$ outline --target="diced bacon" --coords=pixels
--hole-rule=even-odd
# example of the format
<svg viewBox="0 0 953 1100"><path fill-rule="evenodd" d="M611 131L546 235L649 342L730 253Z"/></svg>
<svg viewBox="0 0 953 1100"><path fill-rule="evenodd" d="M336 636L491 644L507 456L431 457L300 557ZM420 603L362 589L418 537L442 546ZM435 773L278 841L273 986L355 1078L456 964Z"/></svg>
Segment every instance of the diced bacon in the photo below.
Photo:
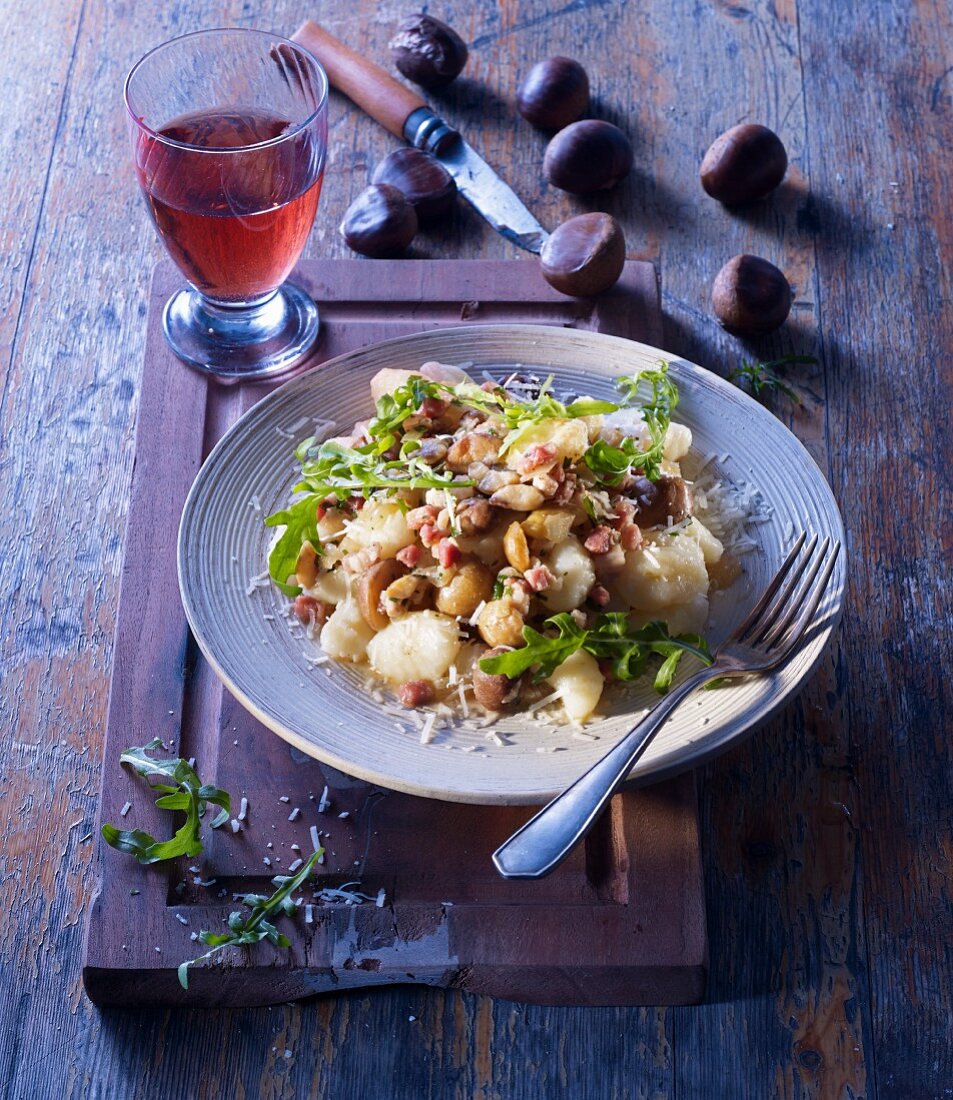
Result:
<svg viewBox="0 0 953 1100"><path fill-rule="evenodd" d="M426 523L419 529L419 536L424 547L431 548L439 542L442 536L440 531L437 528L434 523Z"/></svg>
<svg viewBox="0 0 953 1100"><path fill-rule="evenodd" d="M597 584L590 589L588 595L589 599L593 601L597 606L606 607L610 599L610 595L607 589L601 585Z"/></svg>
<svg viewBox="0 0 953 1100"><path fill-rule="evenodd" d="M448 402L437 398L427 397L420 406L420 413L424 416L432 419L436 419L444 413L448 406Z"/></svg>
<svg viewBox="0 0 953 1100"><path fill-rule="evenodd" d="M431 505L426 505L409 510L405 516L407 525L410 530L421 530L425 525L434 523L438 514L438 509Z"/></svg>
<svg viewBox="0 0 953 1100"><path fill-rule="evenodd" d="M398 690L398 698L401 704L409 708L423 706L433 701L434 697L434 687L426 680L406 681Z"/></svg>
<svg viewBox="0 0 953 1100"><path fill-rule="evenodd" d="M415 568L418 564L422 555L421 548L413 544L402 548L396 555L396 559L407 567L411 569Z"/></svg>
<svg viewBox="0 0 953 1100"><path fill-rule="evenodd" d="M612 529L605 525L600 524L589 534L584 543L585 548L592 554L602 555L608 552L612 547L614 542Z"/></svg>
<svg viewBox="0 0 953 1100"><path fill-rule="evenodd" d="M620 540L620 544L624 550L629 551L638 549L642 544L642 535L641 530L637 524L630 522L625 522L619 530Z"/></svg>
<svg viewBox="0 0 953 1100"><path fill-rule="evenodd" d="M348 503L355 512L358 512L362 510L366 502L365 498L361 495L355 495L348 498Z"/></svg>
<svg viewBox="0 0 953 1100"><path fill-rule="evenodd" d="M375 543L347 555L342 560L342 567L346 572L356 575L364 572L380 559L380 546Z"/></svg>
<svg viewBox="0 0 953 1100"><path fill-rule="evenodd" d="M451 568L458 563L461 557L461 552L459 546L454 538L441 538L437 546L437 559L441 567L447 569Z"/></svg>
<svg viewBox="0 0 953 1100"><path fill-rule="evenodd" d="M628 521L631 521L635 513L635 506L629 501L620 497L613 503L613 513L610 521L612 526L620 530Z"/></svg>
<svg viewBox="0 0 953 1100"><path fill-rule="evenodd" d="M324 624L328 616L328 608L327 604L313 597L301 594L295 598L293 606L294 613L302 624L307 625L313 623Z"/></svg>
<svg viewBox="0 0 953 1100"><path fill-rule="evenodd" d="M544 444L533 444L515 460L514 466L521 475L528 474L552 463L558 453L555 445L551 443Z"/></svg>
<svg viewBox="0 0 953 1100"><path fill-rule="evenodd" d="M316 510L316 521L320 522L326 517L328 509L322 505L319 505Z"/></svg>
<svg viewBox="0 0 953 1100"><path fill-rule="evenodd" d="M551 585L555 579L554 574L544 565L540 564L525 571L524 576L526 582L532 591L537 593L543 591Z"/></svg>

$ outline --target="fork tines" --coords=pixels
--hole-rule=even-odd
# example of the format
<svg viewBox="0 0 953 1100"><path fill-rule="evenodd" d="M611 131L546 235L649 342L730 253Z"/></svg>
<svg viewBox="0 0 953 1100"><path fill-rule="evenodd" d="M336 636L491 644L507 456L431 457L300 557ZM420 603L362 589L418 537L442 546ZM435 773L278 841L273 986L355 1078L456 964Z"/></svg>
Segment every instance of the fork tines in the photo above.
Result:
<svg viewBox="0 0 953 1100"><path fill-rule="evenodd" d="M814 618L826 591L841 547L840 541L825 537L818 547L818 537L815 533L808 542L806 533L802 532L779 570L750 614L734 633L732 640L768 652L790 650L797 644Z"/></svg>

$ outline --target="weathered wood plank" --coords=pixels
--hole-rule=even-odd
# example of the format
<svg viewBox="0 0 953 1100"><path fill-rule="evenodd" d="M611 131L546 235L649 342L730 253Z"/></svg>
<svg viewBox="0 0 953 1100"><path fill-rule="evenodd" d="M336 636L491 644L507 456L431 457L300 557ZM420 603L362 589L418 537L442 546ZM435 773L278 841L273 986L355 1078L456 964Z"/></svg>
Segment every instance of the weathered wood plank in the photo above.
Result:
<svg viewBox="0 0 953 1100"><path fill-rule="evenodd" d="M821 1095L837 1080L861 1095L874 1063L865 1013L852 1010L868 998L855 826L837 806L850 803L851 769L846 728L830 718L845 711L836 674L841 656L833 651L799 702L747 743L699 772L710 921L710 1003L698 1010L675 1012L676 1087L696 1096L710 1090L716 1073L740 1095ZM805 120L795 4L681 5L671 16L653 8L639 32L641 89L630 93L631 112L637 117L645 172L631 182L636 207L650 211L648 249L661 251L667 347L722 373L745 357L817 352L812 234L801 228L812 191L805 151ZM741 121L760 121L781 133L792 162L785 185L770 201L731 214L701 192L696 173L706 146L718 133ZM738 252L752 252L778 263L798 289L793 321L777 335L751 345L723 333L708 314L710 281L722 263ZM829 465L822 366L799 376L812 393L801 410L778 409L823 466Z"/></svg>
<svg viewBox="0 0 953 1100"><path fill-rule="evenodd" d="M844 802L856 825L863 864L864 921L868 946L877 1085L884 1096L929 1097L945 1095L953 1081L952 903L953 705L948 671L953 629L951 489L949 473L953 449L950 423L953 275L953 191L948 166L953 140L953 12L944 4L880 5L862 21L811 0L799 4L807 106L812 115L832 98L853 108L829 113L807 132L814 187L830 197L831 217L821 212L816 240L818 281L824 289L822 305L833 477L847 503L855 566L850 602L863 613L844 617L843 650L851 753L856 762L856 786ZM911 482L911 498L897 507L890 481L898 477Z"/></svg>
<svg viewBox="0 0 953 1100"><path fill-rule="evenodd" d="M9 363L19 331L24 295L38 241L39 222L50 184L50 166L61 138L62 111L71 83L82 7L67 0L37 7L26 0L16 0L5 5L0 34L0 72L7 74L4 107L8 123L0 129L0 177L5 205L0 223L0 360L4 373L0 410L5 402L7 389L17 381ZM22 30L28 26L32 40L42 44L42 48L23 50Z"/></svg>

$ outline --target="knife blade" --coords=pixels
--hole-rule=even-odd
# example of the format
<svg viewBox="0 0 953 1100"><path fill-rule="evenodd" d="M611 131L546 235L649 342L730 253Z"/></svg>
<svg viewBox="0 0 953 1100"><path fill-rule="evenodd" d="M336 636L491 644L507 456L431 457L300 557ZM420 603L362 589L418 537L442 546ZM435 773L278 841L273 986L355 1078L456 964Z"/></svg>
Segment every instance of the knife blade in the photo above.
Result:
<svg viewBox="0 0 953 1100"><path fill-rule="evenodd" d="M457 132L431 110L421 97L374 64L356 53L309 19L291 37L312 53L325 69L330 83L391 132L440 160L453 177L461 194L494 229L517 246L537 254L549 235L515 193Z"/></svg>

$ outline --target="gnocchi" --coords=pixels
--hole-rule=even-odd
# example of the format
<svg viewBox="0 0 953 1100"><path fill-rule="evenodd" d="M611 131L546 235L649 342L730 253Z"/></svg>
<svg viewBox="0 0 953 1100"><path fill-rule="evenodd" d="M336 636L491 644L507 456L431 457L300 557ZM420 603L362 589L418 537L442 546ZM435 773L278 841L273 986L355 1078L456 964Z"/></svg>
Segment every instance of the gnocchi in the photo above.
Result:
<svg viewBox="0 0 953 1100"><path fill-rule="evenodd" d="M356 599L347 598L336 607L321 632L321 646L328 656L342 661L359 662L365 658L369 644L374 637L374 630L365 622Z"/></svg>
<svg viewBox="0 0 953 1100"><path fill-rule="evenodd" d="M548 678L548 683L560 693L562 703L567 714L574 721L581 722L588 718L596 708L603 692L604 678L594 657L584 650L579 649L559 665Z"/></svg>
<svg viewBox="0 0 953 1100"><path fill-rule="evenodd" d="M370 639L367 645L367 655L371 667L386 680L396 684L420 680L435 682L445 676L456 658L461 646L458 628L454 618L428 610L409 614L393 621Z"/></svg>
<svg viewBox="0 0 953 1100"><path fill-rule="evenodd" d="M596 580L593 560L576 537L570 535L543 558L544 562L555 577L555 582L541 594L541 599L550 613L570 611L583 605L589 592Z"/></svg>
<svg viewBox="0 0 953 1100"><path fill-rule="evenodd" d="M398 503L385 499L368 501L348 527L346 535L340 544L343 551L347 553L377 545L382 558L395 557L399 551L415 542L415 536L408 526L404 512Z"/></svg>

